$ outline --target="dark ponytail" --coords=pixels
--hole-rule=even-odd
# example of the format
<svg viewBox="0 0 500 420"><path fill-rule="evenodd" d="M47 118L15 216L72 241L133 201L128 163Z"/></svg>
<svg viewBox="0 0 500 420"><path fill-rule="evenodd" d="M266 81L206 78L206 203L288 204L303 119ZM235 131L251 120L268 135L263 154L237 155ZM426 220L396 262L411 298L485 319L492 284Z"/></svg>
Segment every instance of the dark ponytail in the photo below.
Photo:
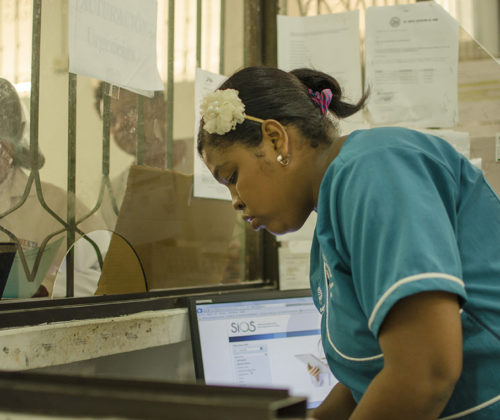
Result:
<svg viewBox="0 0 500 420"><path fill-rule="evenodd" d="M332 89L333 97L329 107L332 113L339 118L345 118L353 114L361 109L366 99L366 95L357 103L353 105L344 101L341 87L335 79L325 73L309 69L298 69L288 72L273 67L258 66L247 67L235 73L222 84L219 89L234 89L238 91L238 95L245 106L245 114L262 119L275 119L284 125L291 124L298 128L304 137L310 141L311 147L316 147L320 144L330 144L338 134L338 128L334 120L322 114L321 110L313 101L307 90L320 91L327 88ZM246 119L243 123L237 125L235 129L223 135L210 134L203 130L203 119L200 123L200 128L198 136L198 150L200 155L205 145L213 147L227 147L237 142L248 147L255 147L259 145L262 139L261 132L261 124Z"/></svg>
<svg viewBox="0 0 500 420"><path fill-rule="evenodd" d="M329 89L333 92L333 97L329 107L329 110L339 118L347 118L362 109L369 94L365 93L357 103L353 104L344 101L344 94L341 87L336 79L326 73L306 68L301 68L290 71L290 73L297 77L306 87L314 91L320 92L325 89Z"/></svg>

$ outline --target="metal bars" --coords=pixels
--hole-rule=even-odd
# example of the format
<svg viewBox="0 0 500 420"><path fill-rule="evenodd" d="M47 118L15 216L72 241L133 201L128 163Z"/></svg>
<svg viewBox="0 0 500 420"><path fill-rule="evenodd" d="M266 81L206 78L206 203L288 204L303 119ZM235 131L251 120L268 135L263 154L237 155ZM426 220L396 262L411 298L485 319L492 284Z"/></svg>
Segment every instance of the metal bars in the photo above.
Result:
<svg viewBox="0 0 500 420"><path fill-rule="evenodd" d="M167 84L166 88L167 92L166 129L166 166L169 170L173 168L173 135L174 113L173 105L174 101L174 61L175 19L175 0L169 0L168 17L168 50L167 73Z"/></svg>
<svg viewBox="0 0 500 420"><path fill-rule="evenodd" d="M68 82L68 164L67 187L67 221L68 225L67 238L67 245L68 253L66 257L66 296L74 296L74 251L72 246L75 241L76 220L75 211L76 185L76 95L77 79L76 74L69 73Z"/></svg>

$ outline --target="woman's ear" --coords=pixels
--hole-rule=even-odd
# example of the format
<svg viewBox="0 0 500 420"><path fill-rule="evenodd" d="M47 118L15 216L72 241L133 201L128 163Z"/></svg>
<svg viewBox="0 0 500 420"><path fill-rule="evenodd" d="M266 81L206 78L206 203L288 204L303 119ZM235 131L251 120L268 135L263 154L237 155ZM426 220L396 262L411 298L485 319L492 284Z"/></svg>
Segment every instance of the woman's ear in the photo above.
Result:
<svg viewBox="0 0 500 420"><path fill-rule="evenodd" d="M272 147L276 154L286 156L289 154L289 139L286 127L276 120L269 119L262 122L262 137L264 142L268 142Z"/></svg>

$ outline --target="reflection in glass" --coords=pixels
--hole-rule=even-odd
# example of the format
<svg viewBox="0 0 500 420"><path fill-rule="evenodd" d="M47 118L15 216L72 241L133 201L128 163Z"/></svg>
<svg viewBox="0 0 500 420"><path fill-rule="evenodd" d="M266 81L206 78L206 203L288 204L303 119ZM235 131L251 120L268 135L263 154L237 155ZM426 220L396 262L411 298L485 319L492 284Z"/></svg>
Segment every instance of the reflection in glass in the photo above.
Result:
<svg viewBox="0 0 500 420"><path fill-rule="evenodd" d="M5 79L0 79L0 215L0 241L11 241L16 244L17 250L3 293L2 298L28 298L34 296L47 296L51 293L56 272L63 259L65 252L64 234L67 227L64 221L67 209L67 193L62 189L49 183L40 181L37 170L46 162L41 154L32 161L27 139L29 123L18 94L13 85ZM78 227L80 232L91 230L98 225L98 218L92 217L85 221ZM89 213L88 209L77 200L76 206L77 218ZM29 176L26 170L31 170Z"/></svg>

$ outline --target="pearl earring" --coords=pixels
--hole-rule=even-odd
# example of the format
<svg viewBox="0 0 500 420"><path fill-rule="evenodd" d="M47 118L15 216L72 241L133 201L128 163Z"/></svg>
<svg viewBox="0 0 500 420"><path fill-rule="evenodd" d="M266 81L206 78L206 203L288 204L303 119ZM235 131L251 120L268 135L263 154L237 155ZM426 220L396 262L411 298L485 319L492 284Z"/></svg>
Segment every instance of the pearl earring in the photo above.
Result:
<svg viewBox="0 0 500 420"><path fill-rule="evenodd" d="M277 156L277 161L283 166L287 166L289 162L288 158L284 158L281 154Z"/></svg>

